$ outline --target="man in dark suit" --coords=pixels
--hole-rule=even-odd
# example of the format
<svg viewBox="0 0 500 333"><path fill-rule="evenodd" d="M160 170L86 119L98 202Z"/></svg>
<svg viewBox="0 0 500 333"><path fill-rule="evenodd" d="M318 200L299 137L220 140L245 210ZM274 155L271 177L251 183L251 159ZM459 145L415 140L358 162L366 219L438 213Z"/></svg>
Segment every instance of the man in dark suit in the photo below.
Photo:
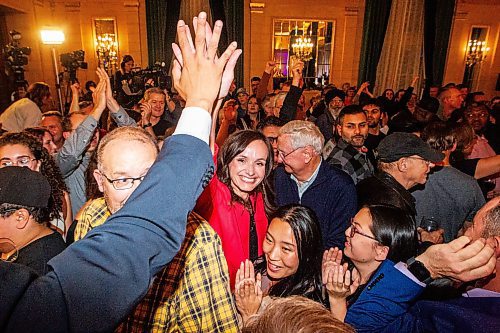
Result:
<svg viewBox="0 0 500 333"><path fill-rule="evenodd" d="M176 89L186 97L186 105L175 133L161 151L157 161L124 206L103 225L95 230L83 240L71 246L48 263L54 270L44 276L36 278L32 273L15 264L0 262L0 296L0 331L16 332L25 331L55 332L78 331L89 332L112 331L146 293L152 279L173 257L178 250L185 233L186 217L202 190L208 183L213 174L213 168L211 152L207 144L211 120L207 110L211 110L215 99L227 91L223 86L232 80L234 65L241 52L236 50L236 43L232 43L220 58L216 58L217 47L222 28L221 21L215 23L213 34L206 45L206 13L201 13L197 19L195 49L190 46L187 27L183 21L178 22L179 47L175 49L176 57L173 73ZM104 89L102 93L94 107L105 105Z"/></svg>

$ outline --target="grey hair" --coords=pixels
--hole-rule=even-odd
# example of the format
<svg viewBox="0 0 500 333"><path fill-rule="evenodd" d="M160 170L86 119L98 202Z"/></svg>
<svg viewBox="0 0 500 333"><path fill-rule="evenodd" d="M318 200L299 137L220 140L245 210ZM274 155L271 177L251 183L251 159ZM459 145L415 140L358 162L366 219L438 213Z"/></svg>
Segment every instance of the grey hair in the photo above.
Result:
<svg viewBox="0 0 500 333"><path fill-rule="evenodd" d="M485 227L483 233L482 232L482 237L486 238L500 236L500 205L497 205L487 212L486 216L484 218L484 223Z"/></svg>
<svg viewBox="0 0 500 333"><path fill-rule="evenodd" d="M324 144L324 137L318 127L314 123L307 121L299 120L295 120L289 122L283 126L280 130L280 135L289 135L291 138L291 144L293 149L297 149L301 147L312 146L317 153L320 155Z"/></svg>

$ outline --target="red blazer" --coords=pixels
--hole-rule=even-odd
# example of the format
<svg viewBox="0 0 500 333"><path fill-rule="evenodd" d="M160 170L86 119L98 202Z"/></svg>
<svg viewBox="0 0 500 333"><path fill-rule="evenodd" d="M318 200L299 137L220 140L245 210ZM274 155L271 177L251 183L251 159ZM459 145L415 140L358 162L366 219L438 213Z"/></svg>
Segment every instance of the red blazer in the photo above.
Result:
<svg viewBox="0 0 500 333"><path fill-rule="evenodd" d="M249 258L249 242L250 214L241 203L235 202L231 202L231 194L229 188L214 175L211 181L198 200L195 211L205 218L221 238L224 253L229 269L231 290L234 290L235 276L241 262ZM265 212L265 208L262 193L258 193L251 196L252 205L255 209L254 215L256 226L258 241L258 254L262 256L262 245L267 231L268 221Z"/></svg>

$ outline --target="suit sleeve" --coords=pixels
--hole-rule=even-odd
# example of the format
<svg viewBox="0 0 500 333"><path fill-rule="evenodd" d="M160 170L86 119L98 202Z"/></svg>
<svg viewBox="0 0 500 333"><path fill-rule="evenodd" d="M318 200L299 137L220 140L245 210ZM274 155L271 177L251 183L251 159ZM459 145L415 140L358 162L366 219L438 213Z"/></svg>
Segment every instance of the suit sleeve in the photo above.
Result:
<svg viewBox="0 0 500 333"><path fill-rule="evenodd" d="M58 306L67 312L68 331L83 332L111 332L143 297L146 293L153 278L176 254L185 235L186 219L196 200L213 172L213 164L209 147L204 141L188 135L179 134L171 137L164 146L157 160L139 186L132 194L125 205L104 224L88 233L86 238L73 244L49 262L54 271L33 283L11 317L13 330L25 320L28 312L31 323L58 320L62 320L57 313L47 316L46 304L34 299L39 294L47 295L47 290L51 290L58 301ZM48 304L53 304L57 300L53 300Z"/></svg>
<svg viewBox="0 0 500 333"><path fill-rule="evenodd" d="M302 89L291 84L290 89L285 98L281 109L279 118L287 122L294 120L297 112L297 107L300 97L302 93Z"/></svg>

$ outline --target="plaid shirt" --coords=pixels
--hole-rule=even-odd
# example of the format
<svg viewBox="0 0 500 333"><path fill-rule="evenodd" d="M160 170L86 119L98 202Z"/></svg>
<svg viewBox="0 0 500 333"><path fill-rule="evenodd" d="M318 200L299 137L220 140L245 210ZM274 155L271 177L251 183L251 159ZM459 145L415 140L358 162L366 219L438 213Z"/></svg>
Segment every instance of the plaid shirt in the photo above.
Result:
<svg viewBox="0 0 500 333"><path fill-rule="evenodd" d="M235 304L229 286L229 276L221 245L220 238L204 219L196 213L190 213L187 220L186 235L179 251L173 259L154 279L152 285L143 299L117 329L116 332L238 332L238 324ZM97 199L86 208L97 213L97 218L101 218L103 200ZM94 222L89 230L98 225Z"/></svg>
<svg viewBox="0 0 500 333"><path fill-rule="evenodd" d="M342 139L339 139L337 144L330 153L326 161L331 165L341 169L349 175L353 180L356 185L360 181L373 175L374 169L366 154L356 149L351 145L347 143Z"/></svg>
<svg viewBox="0 0 500 333"><path fill-rule="evenodd" d="M104 223L111 214L105 202L105 198L99 198L94 200L85 206L84 207L81 214L76 226L74 233L74 240L76 241L82 239L89 231L98 226Z"/></svg>

